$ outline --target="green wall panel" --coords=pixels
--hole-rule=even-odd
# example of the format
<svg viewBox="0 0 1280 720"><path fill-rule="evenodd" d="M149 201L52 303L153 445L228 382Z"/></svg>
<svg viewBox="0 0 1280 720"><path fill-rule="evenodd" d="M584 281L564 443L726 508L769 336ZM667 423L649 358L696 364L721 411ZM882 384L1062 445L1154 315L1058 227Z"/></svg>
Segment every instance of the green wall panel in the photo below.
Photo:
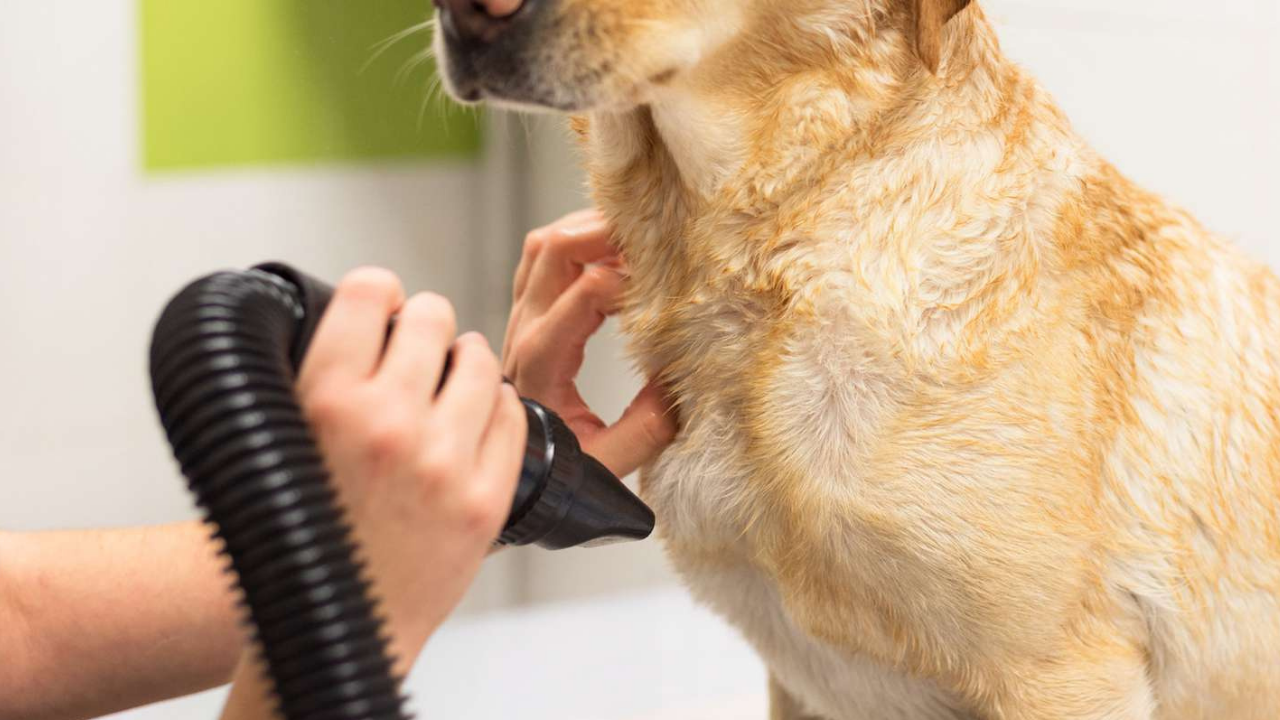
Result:
<svg viewBox="0 0 1280 720"><path fill-rule="evenodd" d="M140 0L144 164L148 170L180 169L324 161L475 156L482 141L476 116L437 97L423 105L435 69L429 61L403 71L427 46L430 34L418 31L375 56L375 47L398 33L422 22L430 12L430 0Z"/></svg>

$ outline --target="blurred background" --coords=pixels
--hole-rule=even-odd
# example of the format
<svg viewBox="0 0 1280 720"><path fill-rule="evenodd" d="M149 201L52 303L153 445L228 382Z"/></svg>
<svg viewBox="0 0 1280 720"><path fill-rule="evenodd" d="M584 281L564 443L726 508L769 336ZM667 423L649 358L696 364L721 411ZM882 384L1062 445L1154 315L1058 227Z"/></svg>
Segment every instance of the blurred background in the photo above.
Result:
<svg viewBox="0 0 1280 720"><path fill-rule="evenodd" d="M0 529L29 530L162 523L195 516L155 420L144 366L151 323L169 295L198 274L278 258L333 281L358 264L379 264L398 271L410 290L431 289L453 298L463 324L500 342L509 300L509 282L525 231L589 203L562 120L459 109L431 94L427 0L49 0L5 4L0 29L0 372ZM980 0L1001 27L1004 46L1055 94L1083 134L1126 173L1188 207L1207 224L1273 264L1279 264L1280 163L1280 0ZM691 699L703 689L751 699L699 709L697 716L749 717L723 708L757 707L759 670L736 638L683 599L656 543L560 553L514 550L491 561L443 645L464 654L523 618L540 618L541 627L592 627L589 617L624 617L633 641L695 647L718 658L724 672L715 678L671 669L627 681L648 688L668 682L670 693L638 693L633 713L584 713L580 717L634 717ZM612 328L592 344L583 391L605 417L616 417L638 385ZM448 707L474 718L502 717L501 697ZM594 653L610 641L578 634L566 647ZM547 717L578 717L552 702ZM598 693L617 693L605 672Z"/></svg>

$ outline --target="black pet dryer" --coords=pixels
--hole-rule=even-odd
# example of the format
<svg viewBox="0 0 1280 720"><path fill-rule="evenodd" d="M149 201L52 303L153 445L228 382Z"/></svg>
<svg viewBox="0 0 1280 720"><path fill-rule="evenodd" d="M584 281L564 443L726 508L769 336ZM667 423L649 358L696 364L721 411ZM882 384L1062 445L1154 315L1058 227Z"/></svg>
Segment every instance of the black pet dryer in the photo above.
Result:
<svg viewBox="0 0 1280 720"><path fill-rule="evenodd" d="M161 421L191 489L229 557L250 614L282 715L289 720L402 720L406 716L381 625L368 590L368 579L354 558L355 545L313 437L293 392L294 378L332 293L332 288L283 264L267 264L245 272L221 272L193 282L168 304L156 326L150 352L151 378ZM654 513L594 458L582 452L577 439L557 415L534 402L524 400L530 431L512 511L498 542L507 545L537 545L552 549L646 538L654 527Z"/></svg>

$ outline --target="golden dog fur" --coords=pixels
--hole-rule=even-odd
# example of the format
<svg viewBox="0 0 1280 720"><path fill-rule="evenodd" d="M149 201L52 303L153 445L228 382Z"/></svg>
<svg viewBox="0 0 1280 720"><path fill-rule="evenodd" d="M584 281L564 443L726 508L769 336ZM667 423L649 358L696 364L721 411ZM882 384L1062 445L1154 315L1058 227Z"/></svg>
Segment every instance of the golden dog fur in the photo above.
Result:
<svg viewBox="0 0 1280 720"><path fill-rule="evenodd" d="M544 104L575 109L595 199L613 222L632 274L623 320L638 362L670 383L683 421L680 437L642 480L669 554L695 594L742 630L770 667L778 720L899 718L1273 720L1280 715L1280 289L1273 275L1204 229L1190 216L1130 182L1080 140L1044 89L1004 55L979 3L941 0L557 0L528 84L556 96Z"/></svg>

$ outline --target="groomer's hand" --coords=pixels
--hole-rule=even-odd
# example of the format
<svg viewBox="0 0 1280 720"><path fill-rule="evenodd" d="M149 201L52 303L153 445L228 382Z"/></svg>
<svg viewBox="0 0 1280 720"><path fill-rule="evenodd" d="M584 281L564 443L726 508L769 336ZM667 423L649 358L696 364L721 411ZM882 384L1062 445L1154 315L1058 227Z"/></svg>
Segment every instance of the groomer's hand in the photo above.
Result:
<svg viewBox="0 0 1280 720"><path fill-rule="evenodd" d="M449 302L436 294L419 294L405 301L400 282L387 271L364 269L353 272L342 281L321 323L299 376L298 391L370 566L376 593L383 598L403 672L427 638L460 601L507 516L521 464L527 428L524 412L513 387L503 384L499 361L481 335L467 334L455 339L455 314ZM452 369L437 395L446 354L452 348ZM395 329L382 352L388 320L398 311Z"/></svg>
<svg viewBox="0 0 1280 720"><path fill-rule="evenodd" d="M521 463L527 429L524 411L513 388L503 384L499 362L481 335L469 334L455 339L455 317L451 305L442 297L424 293L406 300L398 278L383 270L364 269L351 272L340 284L318 328L297 382L297 393L314 430L373 581L373 590L387 619L396 674L405 677L426 641L462 598L508 514ZM263 677L251 655L245 654L237 671L222 720L264 720L270 716ZM451 348L453 360L448 379L440 386L446 354ZM391 338L385 338L390 318L399 313Z"/></svg>
<svg viewBox="0 0 1280 720"><path fill-rule="evenodd" d="M561 415L582 442L584 449L622 477L656 457L673 439L677 424L662 387L652 382L639 392L617 423L609 425L592 412L578 392L575 381L584 360L586 342L616 310L626 280L622 262L612 243L612 230L598 211L590 210L575 213L528 235L514 282L514 304L504 344L504 371L524 396L537 400Z"/></svg>
<svg viewBox="0 0 1280 720"><path fill-rule="evenodd" d="M527 425L524 410L513 388L503 383L500 364L483 337L472 333L455 339L455 315L450 303L440 296L425 293L406 300L399 280L386 270L364 269L351 272L340 284L318 328L298 379L297 393L314 430L373 581L373 591L387 617L396 674L405 677L429 636L455 607L474 578L508 514L523 455ZM250 655L241 660L223 716L223 720L263 720L269 716L265 685ZM441 387L446 354L452 348L452 368ZM390 340L385 337L390 318L399 313Z"/></svg>

